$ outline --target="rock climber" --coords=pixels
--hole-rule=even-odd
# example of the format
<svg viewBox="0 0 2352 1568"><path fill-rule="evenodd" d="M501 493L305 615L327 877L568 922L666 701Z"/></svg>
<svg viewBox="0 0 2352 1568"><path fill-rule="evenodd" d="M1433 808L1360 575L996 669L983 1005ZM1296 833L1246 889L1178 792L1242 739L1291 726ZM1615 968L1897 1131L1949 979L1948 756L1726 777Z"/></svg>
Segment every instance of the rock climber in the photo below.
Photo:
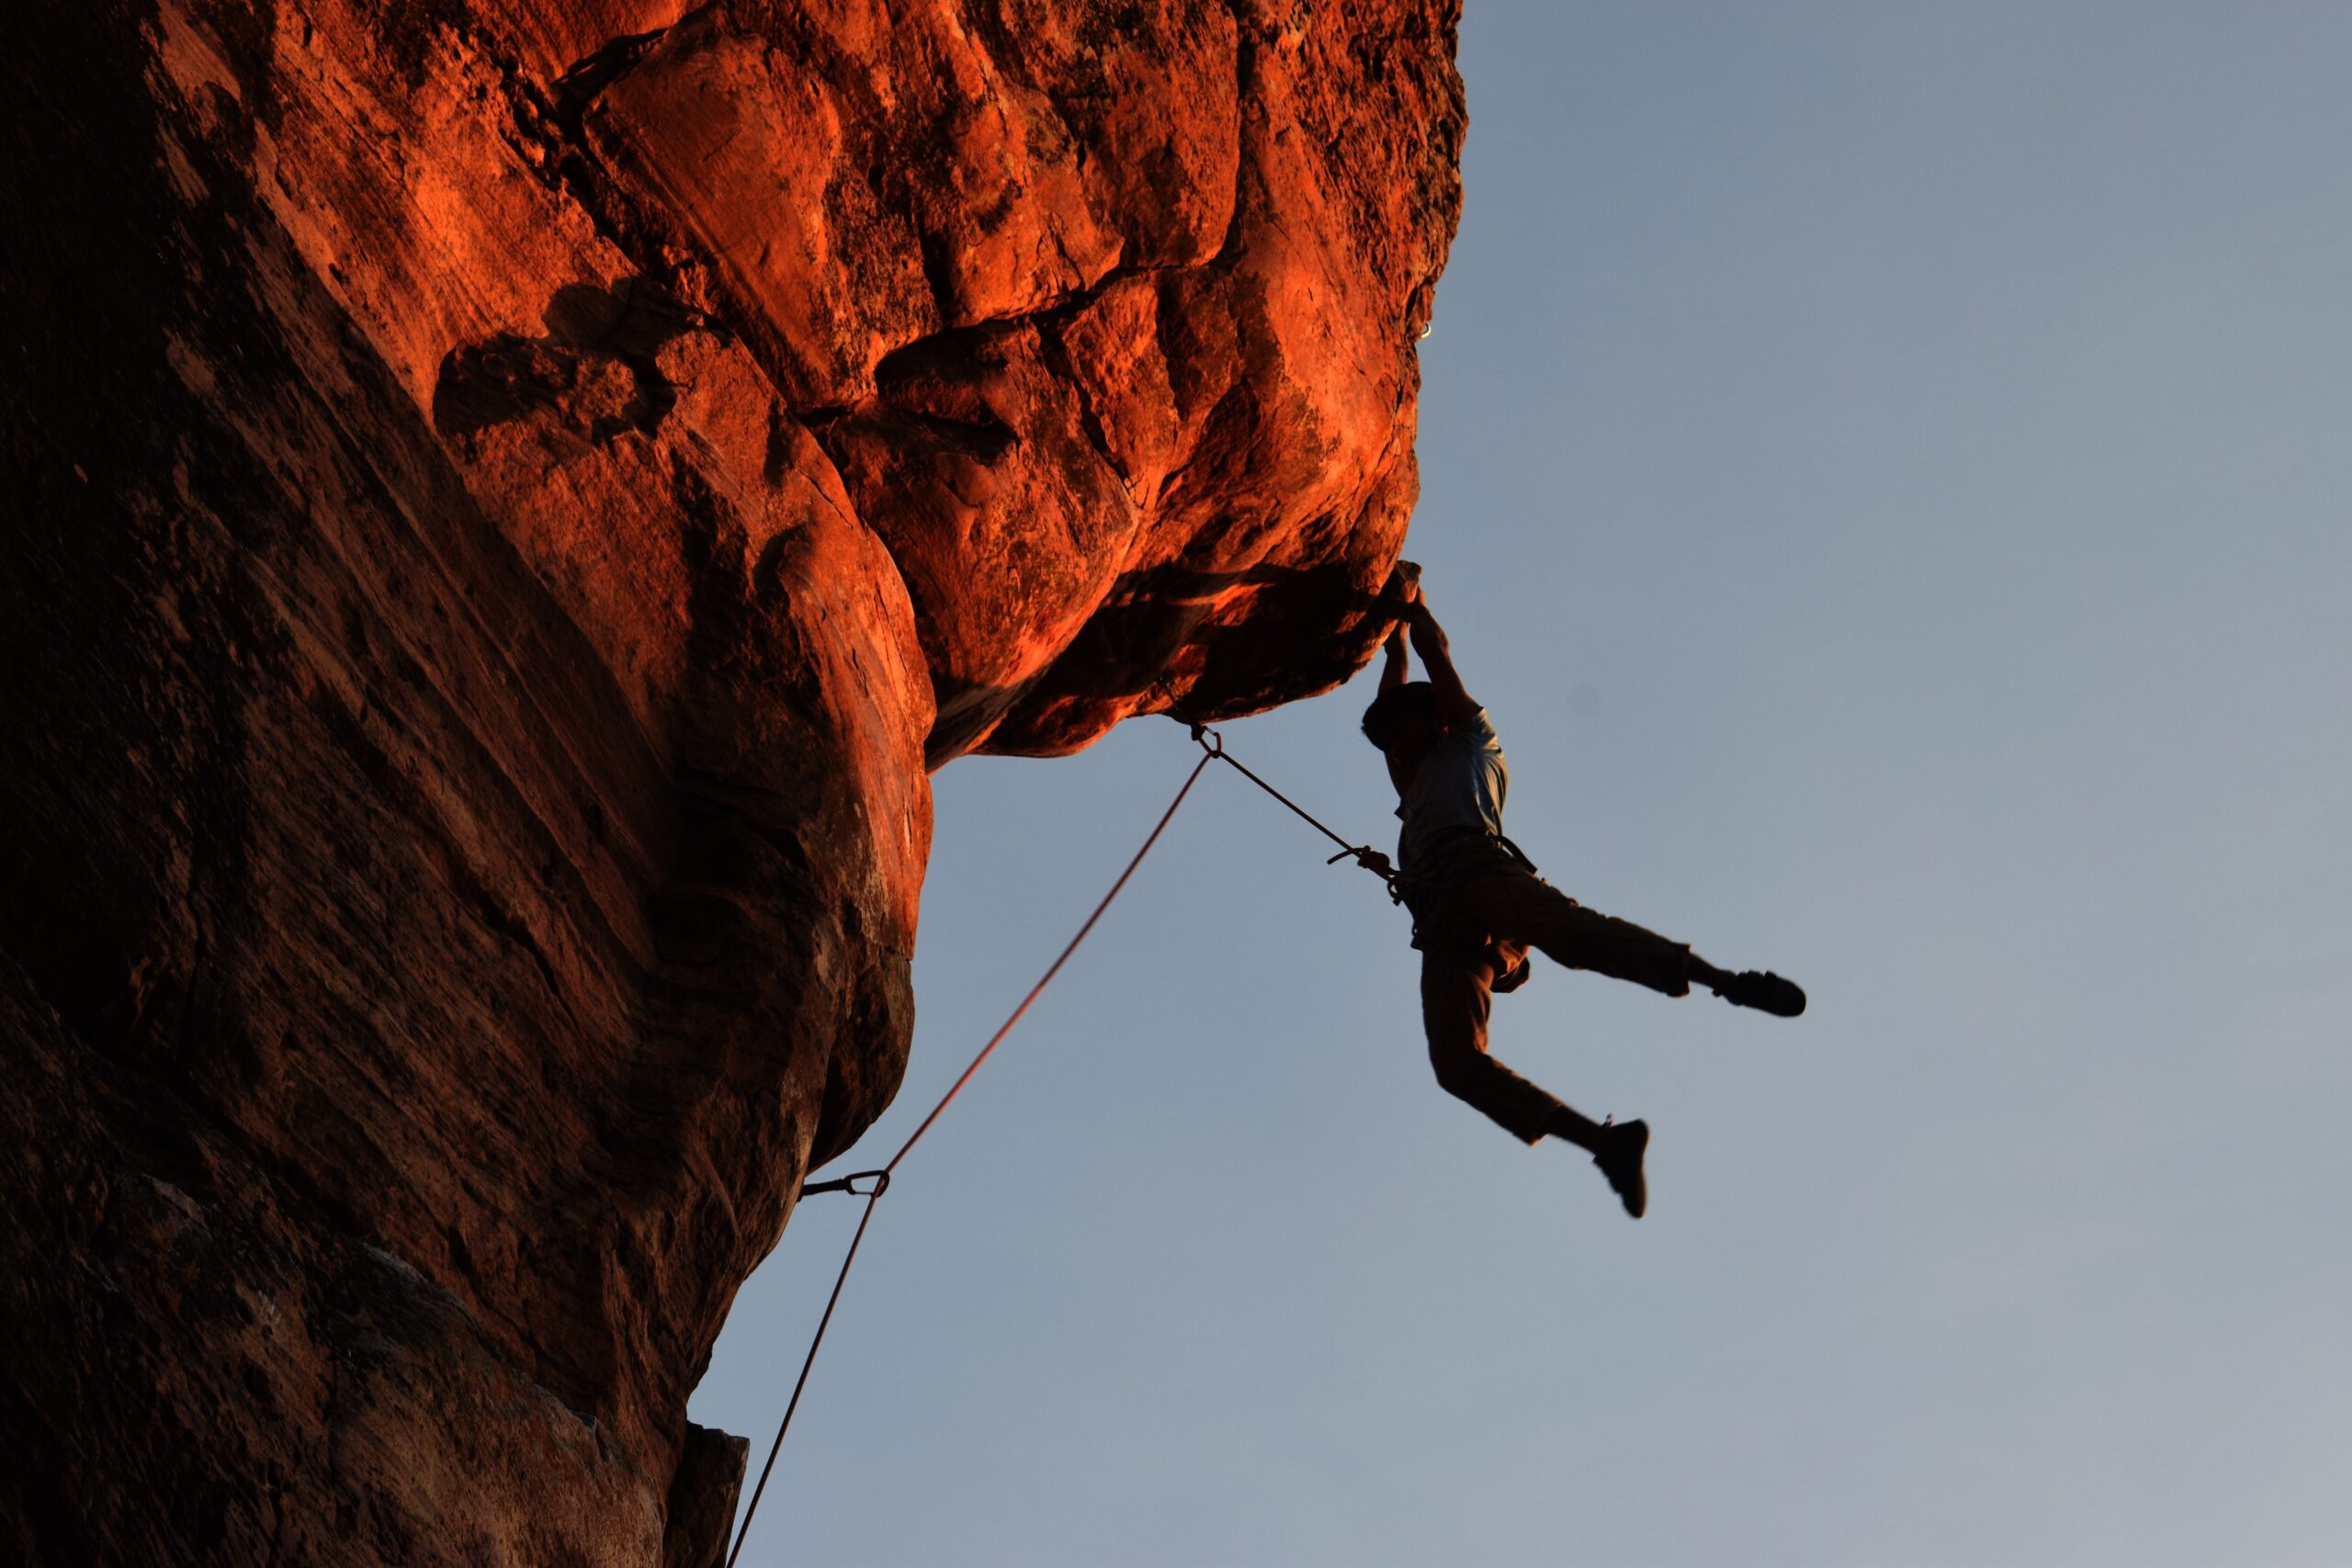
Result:
<svg viewBox="0 0 2352 1568"><path fill-rule="evenodd" d="M1679 944L1628 921L1588 909L1544 881L1502 830L1509 772L1495 729L1453 665L1446 638L1408 566L1396 580L1400 618L1386 642L1378 694L1362 717L1363 732L1385 755L1403 825L1392 886L1415 917L1413 945L1422 952L1421 997L1430 1058L1439 1084L1531 1145L1549 1134L1589 1152L1633 1218L1647 1207L1644 1163L1650 1130L1643 1120L1593 1122L1487 1054L1490 996L1524 982L1531 947L1564 965L1632 981L1669 996L1687 996L1694 980L1730 1003L1791 1018L1804 1012L1806 998L1800 987L1772 973L1723 971ZM1427 668L1428 681L1410 681L1408 639ZM1368 851L1366 862L1385 872L1385 858Z"/></svg>

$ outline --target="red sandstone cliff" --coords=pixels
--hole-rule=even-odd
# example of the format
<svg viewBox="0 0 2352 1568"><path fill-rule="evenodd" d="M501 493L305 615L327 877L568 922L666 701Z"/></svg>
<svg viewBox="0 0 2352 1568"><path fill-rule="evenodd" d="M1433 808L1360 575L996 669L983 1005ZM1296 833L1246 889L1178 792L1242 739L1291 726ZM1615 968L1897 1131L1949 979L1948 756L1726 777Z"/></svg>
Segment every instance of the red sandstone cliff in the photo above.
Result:
<svg viewBox="0 0 2352 1568"><path fill-rule="evenodd" d="M0 1552L23 1562L707 1562L722 1527L741 1447L685 1427L684 1407L737 1284L777 1239L803 1171L845 1147L896 1090L911 1026L908 968L930 828L927 770L966 750L1067 751L1135 712L1242 713L1329 687L1364 660L1414 492L1415 346L1458 208L1454 0L37 0L6 62L0 425L10 490L0 603Z"/></svg>

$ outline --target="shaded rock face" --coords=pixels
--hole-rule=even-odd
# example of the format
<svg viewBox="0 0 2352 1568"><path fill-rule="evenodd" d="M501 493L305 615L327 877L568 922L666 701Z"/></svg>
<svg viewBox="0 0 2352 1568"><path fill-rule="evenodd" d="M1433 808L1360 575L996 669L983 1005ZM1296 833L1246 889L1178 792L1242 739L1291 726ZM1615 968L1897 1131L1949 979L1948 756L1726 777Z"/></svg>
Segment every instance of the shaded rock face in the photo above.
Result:
<svg viewBox="0 0 2352 1568"><path fill-rule="evenodd" d="M40 0L6 73L0 420L12 510L0 580L0 1551L24 1561L708 1562L724 1530L741 1447L683 1417L735 1287L778 1238L804 1171L845 1148L896 1091L912 1028L909 971L930 827L928 771L967 750L1073 750L1131 714L1236 715L1328 688L1369 657L1414 491L1415 345L1455 218L1462 112L1449 0L1317 4L580 0Z"/></svg>

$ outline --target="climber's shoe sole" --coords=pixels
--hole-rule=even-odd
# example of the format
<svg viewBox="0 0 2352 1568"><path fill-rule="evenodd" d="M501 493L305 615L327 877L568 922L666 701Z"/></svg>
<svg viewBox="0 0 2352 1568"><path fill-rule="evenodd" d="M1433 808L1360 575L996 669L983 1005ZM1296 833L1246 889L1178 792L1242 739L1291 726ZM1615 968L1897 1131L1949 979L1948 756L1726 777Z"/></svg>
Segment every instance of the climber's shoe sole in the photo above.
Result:
<svg viewBox="0 0 2352 1568"><path fill-rule="evenodd" d="M1806 1007L1806 994L1794 983L1770 972L1747 971L1737 975L1714 993L1734 1005L1765 1011L1777 1016L1792 1018L1803 1014Z"/></svg>
<svg viewBox="0 0 2352 1568"><path fill-rule="evenodd" d="M1603 1147L1593 1154L1593 1163L1600 1169L1630 1216L1639 1220L1645 1213L1647 1193L1644 1162L1650 1132L1645 1121L1635 1120L1621 1125L1605 1124Z"/></svg>

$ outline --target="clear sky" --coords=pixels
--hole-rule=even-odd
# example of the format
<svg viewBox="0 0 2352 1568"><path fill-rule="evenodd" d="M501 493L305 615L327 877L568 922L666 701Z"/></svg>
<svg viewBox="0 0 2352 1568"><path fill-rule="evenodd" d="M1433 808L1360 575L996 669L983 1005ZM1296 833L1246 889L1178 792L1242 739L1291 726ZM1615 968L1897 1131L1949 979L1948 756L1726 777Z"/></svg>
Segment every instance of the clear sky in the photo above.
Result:
<svg viewBox="0 0 2352 1568"><path fill-rule="evenodd" d="M1651 1215L1632 1224L1574 1150L1521 1147L1435 1087L1423 1055L1406 918L1236 774L1213 773L1089 948L908 1164L878 1215L745 1557L770 1564L2324 1564L2352 1556L2352 6L2252 5L1471 4L1461 43L1471 108L1464 220L1424 351L1421 504L1408 548L1511 757L1510 830L1570 894L1811 989L1794 1023L1549 968L1496 1010L1496 1054L1585 1110L1653 1123ZM1076 760L958 761L941 773L907 1089L852 1161L893 1149L1067 937L1172 793L1193 754L1178 727L1144 719ZM765 1449L858 1204L813 1199L741 1299L694 1411ZM1335 695L1227 728L1230 748L1354 835L1389 837L1393 796L1354 728L1371 674Z"/></svg>

